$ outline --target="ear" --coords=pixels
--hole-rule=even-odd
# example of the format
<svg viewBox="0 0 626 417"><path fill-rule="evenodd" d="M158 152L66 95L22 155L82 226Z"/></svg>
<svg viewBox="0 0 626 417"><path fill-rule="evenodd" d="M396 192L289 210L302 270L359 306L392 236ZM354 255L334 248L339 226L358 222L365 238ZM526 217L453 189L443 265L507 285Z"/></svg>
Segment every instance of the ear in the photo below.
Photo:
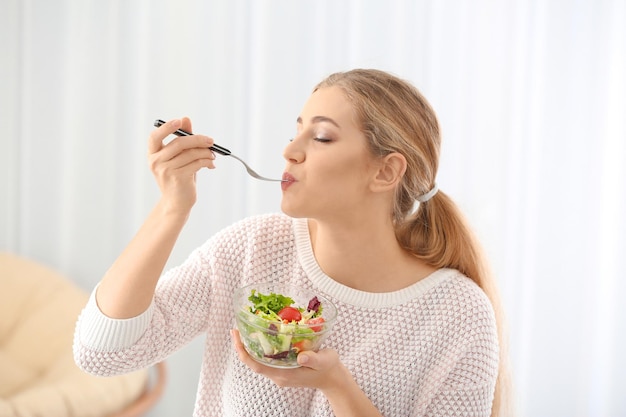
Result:
<svg viewBox="0 0 626 417"><path fill-rule="evenodd" d="M374 179L371 186L372 191L378 192L387 191L395 188L403 177L407 167L407 163L405 158L401 153L394 152L382 158Z"/></svg>

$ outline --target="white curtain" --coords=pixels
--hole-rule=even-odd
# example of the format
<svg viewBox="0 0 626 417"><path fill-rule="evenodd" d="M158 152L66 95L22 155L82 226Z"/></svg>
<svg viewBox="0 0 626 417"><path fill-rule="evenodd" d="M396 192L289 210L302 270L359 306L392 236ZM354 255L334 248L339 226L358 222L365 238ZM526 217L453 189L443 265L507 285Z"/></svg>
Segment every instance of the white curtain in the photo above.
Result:
<svg viewBox="0 0 626 417"><path fill-rule="evenodd" d="M440 117L444 138L438 185L458 201L481 237L497 273L510 326L510 350L521 417L626 416L626 311L624 307L626 236L626 6L625 0L466 0L377 1L283 0L110 0L1 0L0 116L0 248L37 259L69 275L85 289L91 289L137 229L159 195L144 158L146 141L154 119L191 116L195 131L208 134L268 177L282 174L282 149L295 130L295 120L313 85L330 72L358 67L377 67L412 81L430 100ZM176 264L213 233L245 215L279 210L280 190L276 185L252 180L236 160L218 157L218 169L199 174L199 201L169 263ZM170 358L171 378L165 397L150 416L191 415L203 341L197 341Z"/></svg>

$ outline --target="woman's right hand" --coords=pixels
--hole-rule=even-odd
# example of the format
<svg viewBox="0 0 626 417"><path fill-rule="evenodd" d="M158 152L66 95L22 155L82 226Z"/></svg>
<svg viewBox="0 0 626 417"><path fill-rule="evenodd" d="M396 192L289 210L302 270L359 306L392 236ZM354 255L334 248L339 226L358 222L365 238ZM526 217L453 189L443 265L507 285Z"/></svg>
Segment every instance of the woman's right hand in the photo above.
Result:
<svg viewBox="0 0 626 417"><path fill-rule="evenodd" d="M148 146L148 156L150 168L157 182L162 194L162 201L170 211L187 215L197 200L196 183L196 173L203 167L211 169L215 168L214 164L215 154L208 148L214 144L213 138L201 135L181 136L164 145L163 141L170 135L179 128L191 132L191 119L185 118L171 120L156 129L150 134Z"/></svg>

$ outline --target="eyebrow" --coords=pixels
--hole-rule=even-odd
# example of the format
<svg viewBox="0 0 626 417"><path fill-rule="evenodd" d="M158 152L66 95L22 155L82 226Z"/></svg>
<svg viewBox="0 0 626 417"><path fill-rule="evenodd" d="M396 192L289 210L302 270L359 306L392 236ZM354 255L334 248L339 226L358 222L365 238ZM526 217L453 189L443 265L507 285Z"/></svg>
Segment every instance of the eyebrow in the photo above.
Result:
<svg viewBox="0 0 626 417"><path fill-rule="evenodd" d="M331 118L324 116L315 116L311 118L311 123L320 123L327 122L332 124L338 128L341 128L339 124L334 120ZM303 122L302 118L298 116L297 121L298 124L302 124Z"/></svg>

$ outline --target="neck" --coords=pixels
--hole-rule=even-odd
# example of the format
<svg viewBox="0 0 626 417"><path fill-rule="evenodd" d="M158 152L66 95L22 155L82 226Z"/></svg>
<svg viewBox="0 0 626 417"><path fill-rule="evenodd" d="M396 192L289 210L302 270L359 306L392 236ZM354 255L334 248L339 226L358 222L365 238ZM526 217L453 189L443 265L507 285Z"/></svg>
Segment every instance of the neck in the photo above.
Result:
<svg viewBox="0 0 626 417"><path fill-rule="evenodd" d="M335 281L352 288L369 292L389 292L404 288L431 274L436 269L427 265L402 248L398 242L390 219L386 222L376 221L372 219L353 219L348 222L344 221L339 224L332 224L310 219L308 223L312 246L317 261L323 271Z"/></svg>

